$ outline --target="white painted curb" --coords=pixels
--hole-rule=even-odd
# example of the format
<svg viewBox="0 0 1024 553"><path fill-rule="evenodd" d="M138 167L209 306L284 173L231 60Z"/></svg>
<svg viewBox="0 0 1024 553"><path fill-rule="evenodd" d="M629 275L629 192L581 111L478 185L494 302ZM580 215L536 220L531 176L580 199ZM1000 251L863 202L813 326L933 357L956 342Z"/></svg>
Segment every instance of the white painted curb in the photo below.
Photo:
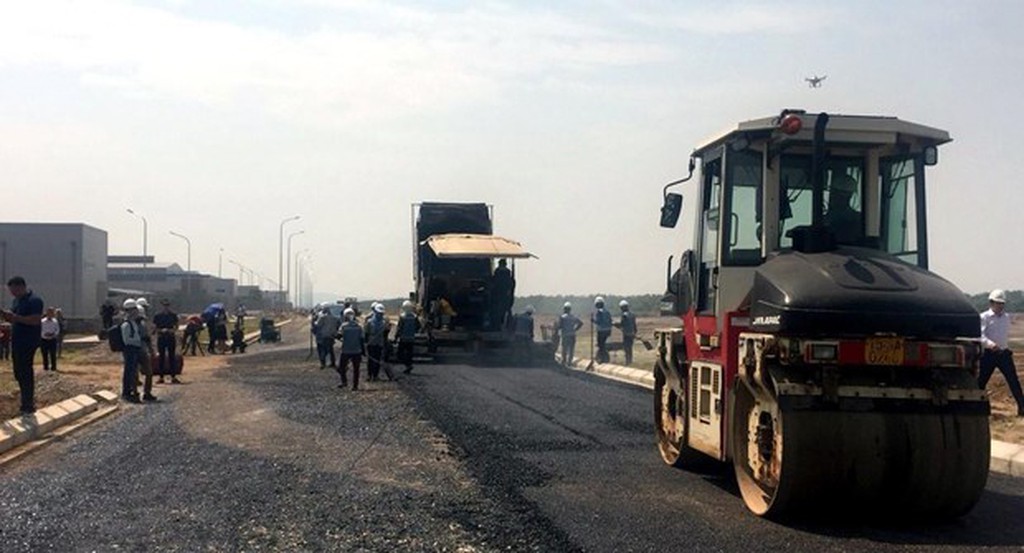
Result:
<svg viewBox="0 0 1024 553"><path fill-rule="evenodd" d="M106 404L117 404L118 395L105 390L95 394L96 398L83 394L43 408L30 415L24 415L10 419L0 424L0 455L14 448L42 437L99 409L101 401Z"/></svg>

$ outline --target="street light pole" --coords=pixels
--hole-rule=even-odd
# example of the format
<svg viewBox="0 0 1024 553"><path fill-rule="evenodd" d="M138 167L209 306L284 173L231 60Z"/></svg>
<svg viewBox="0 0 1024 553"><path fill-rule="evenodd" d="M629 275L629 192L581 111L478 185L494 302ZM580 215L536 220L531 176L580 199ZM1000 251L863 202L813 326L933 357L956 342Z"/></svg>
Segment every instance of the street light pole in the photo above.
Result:
<svg viewBox="0 0 1024 553"><path fill-rule="evenodd" d="M168 231L172 235L181 238L186 241L187 247L187 271L191 273L191 243L189 238L182 234L172 231Z"/></svg>
<svg viewBox="0 0 1024 553"><path fill-rule="evenodd" d="M281 221L279 229L279 269L278 292L279 299L283 295L284 267L284 235L283 230L285 224L291 221L297 220L301 217L297 215L285 219Z"/></svg>
<svg viewBox="0 0 1024 553"><path fill-rule="evenodd" d="M134 212L131 208L127 208L127 212L135 216L140 218L143 222L143 256L144 258L148 256L148 223L147 219L143 216ZM143 266L144 274L148 264L144 259Z"/></svg>
<svg viewBox="0 0 1024 553"><path fill-rule="evenodd" d="M222 275L223 251L225 250L223 248L219 248L218 263L218 278L223 278Z"/></svg>
<svg viewBox="0 0 1024 553"><path fill-rule="evenodd" d="M295 304L298 306L302 305L304 301L302 294L303 284L303 268L304 270L303 262L306 255L311 251L307 248L295 254L295 263L296 289L293 295L295 299Z"/></svg>
<svg viewBox="0 0 1024 553"><path fill-rule="evenodd" d="M305 233L303 229L290 234L288 237L286 259L286 272L285 291L286 295L285 300L287 303L291 294L291 250L292 240L294 237Z"/></svg>
<svg viewBox="0 0 1024 553"><path fill-rule="evenodd" d="M239 285L244 285L243 278L245 269L246 269L243 265L236 261L232 259L228 259L228 262L235 265L239 268L239 277L238 281Z"/></svg>

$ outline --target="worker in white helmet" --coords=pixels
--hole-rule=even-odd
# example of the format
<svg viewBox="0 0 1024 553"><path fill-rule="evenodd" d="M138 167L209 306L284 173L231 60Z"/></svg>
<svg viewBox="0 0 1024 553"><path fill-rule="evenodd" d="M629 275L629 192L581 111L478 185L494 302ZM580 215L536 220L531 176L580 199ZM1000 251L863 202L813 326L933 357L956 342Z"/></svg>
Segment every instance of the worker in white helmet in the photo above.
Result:
<svg viewBox="0 0 1024 553"><path fill-rule="evenodd" d="M341 326L339 332L342 342L337 370L342 378L339 388L344 388L347 384L346 374L348 363L352 364L352 391L358 390L360 367L362 356L365 349L365 338L362 327L357 320L355 310L350 306L343 311L344 322Z"/></svg>
<svg viewBox="0 0 1024 553"><path fill-rule="evenodd" d="M630 309L628 301L624 299L619 302L620 312L620 319L615 325L622 331L622 340L625 363L628 366L632 364L633 358L633 347L637 333L637 327L636 318L634 314Z"/></svg>
<svg viewBox="0 0 1024 553"><path fill-rule="evenodd" d="M1009 332L1012 321L1010 315L1005 312L1006 295L1004 290L992 290L989 296L989 304L990 308L981 314L981 336L984 349L980 360L979 381L979 387L984 390L995 369L999 369L1006 381L1008 386L1018 405L1017 415L1024 418L1024 397L1013 359L1013 353L1008 347Z"/></svg>
<svg viewBox="0 0 1024 553"><path fill-rule="evenodd" d="M120 326L120 331L122 347L123 370L122 379L122 399L134 403L140 403L137 387L137 373L139 365L139 354L143 347L142 337L144 330L139 323L140 317L136 300L128 298L123 302L124 320Z"/></svg>
<svg viewBox="0 0 1024 553"><path fill-rule="evenodd" d="M421 324L414 310L414 306L411 301L407 300L402 303L402 312L397 323L395 340L397 343L397 354L399 361L405 365L404 373L407 374L411 373L413 369L413 350L416 334L421 330Z"/></svg>
<svg viewBox="0 0 1024 553"><path fill-rule="evenodd" d="M382 365L389 380L394 380L394 376L385 360L385 347L387 343L391 325L385 315L385 306L379 302L373 302L371 313L364 325L364 333L367 345L367 367L370 381L377 381L379 377L379 372Z"/></svg>
<svg viewBox="0 0 1024 553"><path fill-rule="evenodd" d="M576 316L572 312L572 304L568 301L563 304L563 313L559 319L557 329L561 338L561 354L562 364L568 367L572 367L573 363L577 331L583 326L583 322Z"/></svg>
<svg viewBox="0 0 1024 553"><path fill-rule="evenodd" d="M605 307L605 299L599 296L595 298L594 305L595 309L591 316L591 324L597 335L597 348L596 359L598 363L606 363L611 359L607 350L607 341L610 336L613 326L612 317L610 313Z"/></svg>
<svg viewBox="0 0 1024 553"><path fill-rule="evenodd" d="M142 338L143 346L138 354L139 370L144 378L144 393L142 399L146 401L156 401L157 398L152 394L153 376L153 360L156 356L155 348L153 342L147 315L148 301L145 297L141 297L136 300L138 322L142 330Z"/></svg>

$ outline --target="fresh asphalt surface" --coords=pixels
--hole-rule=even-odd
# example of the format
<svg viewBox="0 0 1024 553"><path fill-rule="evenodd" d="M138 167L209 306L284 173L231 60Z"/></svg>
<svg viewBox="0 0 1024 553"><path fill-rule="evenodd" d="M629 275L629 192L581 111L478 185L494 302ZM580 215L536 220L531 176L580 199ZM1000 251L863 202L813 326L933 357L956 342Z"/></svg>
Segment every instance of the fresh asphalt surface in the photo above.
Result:
<svg viewBox="0 0 1024 553"><path fill-rule="evenodd" d="M1021 549L1024 545L1024 483L992 474L983 500L971 514L953 523L914 526L828 522L783 525L755 518L745 510L729 471L718 468L698 475L663 466L652 443L650 391L556 368L504 368L424 364L400 383L370 383L358 392L336 389L337 375L306 362L303 346L260 346L214 374L194 376L186 386L159 386L160 404L122 407L122 412L0 468L0 551L237 551L355 550L376 551L660 551L670 550L815 551Z"/></svg>

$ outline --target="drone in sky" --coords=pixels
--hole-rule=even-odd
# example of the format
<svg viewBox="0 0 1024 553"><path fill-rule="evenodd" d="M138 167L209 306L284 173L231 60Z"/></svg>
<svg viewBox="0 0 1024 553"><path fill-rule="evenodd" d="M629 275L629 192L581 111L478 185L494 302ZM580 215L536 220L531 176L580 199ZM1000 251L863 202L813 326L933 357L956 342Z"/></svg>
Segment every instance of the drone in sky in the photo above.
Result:
<svg viewBox="0 0 1024 553"><path fill-rule="evenodd" d="M808 82L810 88L820 88L822 82L827 79L827 75L819 76L815 75L814 77L804 79Z"/></svg>

